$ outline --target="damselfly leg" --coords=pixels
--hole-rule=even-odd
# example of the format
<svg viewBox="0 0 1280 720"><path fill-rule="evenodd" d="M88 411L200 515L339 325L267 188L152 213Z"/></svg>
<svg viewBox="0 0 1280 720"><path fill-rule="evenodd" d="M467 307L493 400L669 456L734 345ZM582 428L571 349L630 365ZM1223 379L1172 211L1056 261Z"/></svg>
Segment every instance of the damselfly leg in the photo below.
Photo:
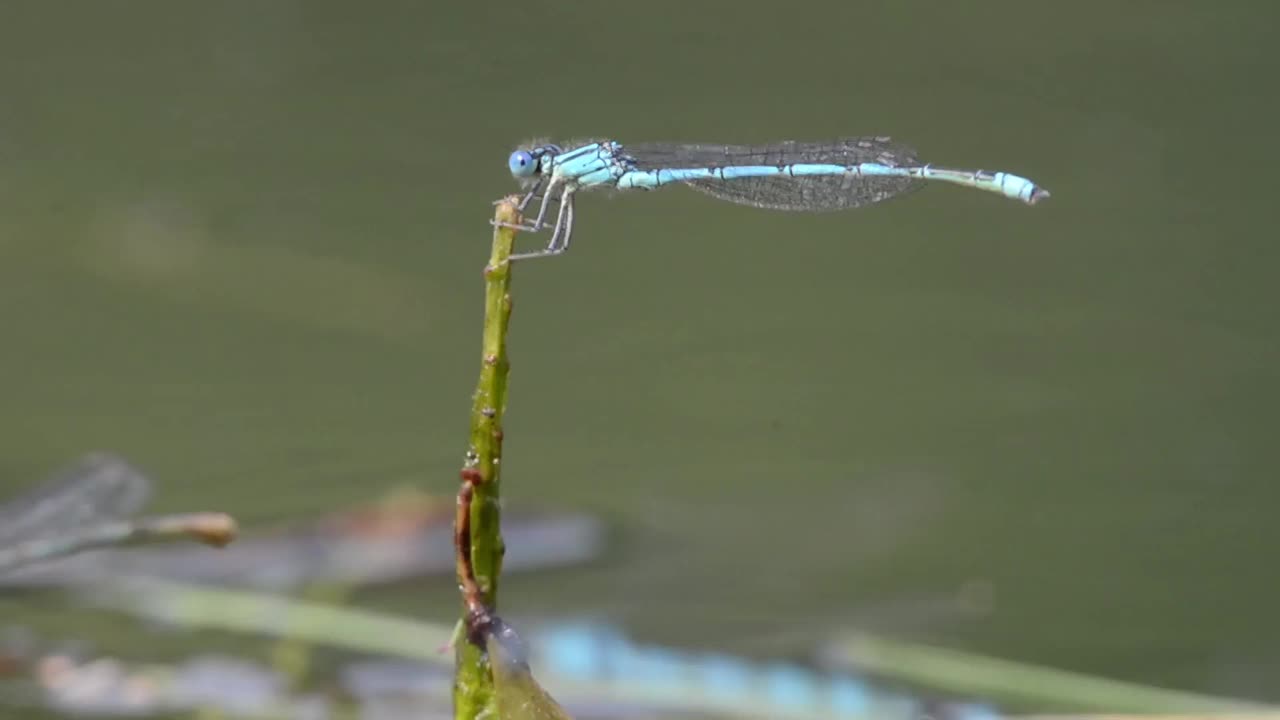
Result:
<svg viewBox="0 0 1280 720"><path fill-rule="evenodd" d="M574 196L574 189L566 188L561 191L557 200L559 206L555 224L552 230L551 236L545 248L534 252L513 254L509 256L509 260L521 260L555 256L563 253L568 249L571 238L575 215ZM534 224L538 228L517 228L523 230L535 232L543 226L540 218ZM551 193L549 190L543 204L544 212Z"/></svg>
<svg viewBox="0 0 1280 720"><path fill-rule="evenodd" d="M548 225L547 218L548 210L552 202L558 203L556 218L549 241L544 249L533 252L512 254L508 260L519 260L555 256L563 253L568 246L574 219L573 190L562 183L558 184L554 181L549 182L545 192L539 197L538 192L542 184L540 178L521 200L518 207L522 212L535 199L541 198L538 215L532 222L516 223L507 223L491 220L490 224L497 227L508 227L525 232L539 232Z"/></svg>

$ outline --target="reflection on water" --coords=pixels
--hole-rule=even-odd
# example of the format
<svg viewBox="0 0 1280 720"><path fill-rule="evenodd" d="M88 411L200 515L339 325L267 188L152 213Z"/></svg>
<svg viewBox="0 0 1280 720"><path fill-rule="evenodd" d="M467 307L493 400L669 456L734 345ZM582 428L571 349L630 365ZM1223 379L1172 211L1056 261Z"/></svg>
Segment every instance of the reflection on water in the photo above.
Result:
<svg viewBox="0 0 1280 720"><path fill-rule="evenodd" d="M503 631L488 642L503 717L565 718L560 703L576 718L636 718L725 717L807 720L822 718L918 718L924 711L956 720L992 720L998 715L984 704L934 699L925 694L889 690L855 674L817 672L793 663L756 663L724 654L696 654L636 644L615 628L587 623L535 627L530 647L503 622ZM9 706L50 707L84 716L144 717L160 712L218 712L233 717L325 717L356 710L362 718L450 717L452 675L446 654L424 661L422 647L408 655L419 660L387 658L347 661L337 671L336 688L299 689L286 668L209 653L168 665L131 663L115 657L84 658L39 648L34 637L10 634L2 657L9 669L2 703ZM550 699L543 685L554 689L555 699ZM532 678L531 664L541 681Z"/></svg>

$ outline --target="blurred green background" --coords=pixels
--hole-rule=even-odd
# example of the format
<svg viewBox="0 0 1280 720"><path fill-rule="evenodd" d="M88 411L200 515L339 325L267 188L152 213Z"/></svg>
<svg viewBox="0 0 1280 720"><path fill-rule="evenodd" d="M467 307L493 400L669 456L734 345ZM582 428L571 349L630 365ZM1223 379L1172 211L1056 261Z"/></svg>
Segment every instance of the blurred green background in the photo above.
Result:
<svg viewBox="0 0 1280 720"><path fill-rule="evenodd" d="M855 213L805 216L738 208L689 191L580 199L576 246L566 257L517 267L505 473L508 501L597 511L618 527L619 545L596 567L507 579L502 607L512 615L613 618L642 640L759 655L804 657L835 628L860 627L975 651L1187 689L1280 699L1276 404L1280 379L1273 207L1279 7L1274 2L931 2L355 3L4 2L0 47L0 491L13 494L90 449L119 451L158 480L157 510L227 509L249 526L369 501L407 481L447 494L456 488L479 352L481 269L488 252L490 201L513 190L505 155L528 137L743 142L891 133L934 163L1018 171L1048 187L1054 198L1033 210L991 195L943 186ZM442 579L357 595L358 602L442 620L454 611L453 583ZM11 619L39 615L28 600L0 604ZM142 635L126 651L146 656Z"/></svg>

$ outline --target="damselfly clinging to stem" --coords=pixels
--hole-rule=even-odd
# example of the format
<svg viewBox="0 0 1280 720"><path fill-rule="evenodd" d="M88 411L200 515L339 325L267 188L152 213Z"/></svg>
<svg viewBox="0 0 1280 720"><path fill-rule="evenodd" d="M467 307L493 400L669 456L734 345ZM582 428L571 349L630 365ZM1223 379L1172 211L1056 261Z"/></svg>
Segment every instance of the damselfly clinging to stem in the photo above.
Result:
<svg viewBox="0 0 1280 720"><path fill-rule="evenodd" d="M856 137L827 142L787 142L758 146L652 143L625 145L608 139L565 149L555 144L541 144L511 153L508 167L515 178L531 186L519 205L522 212L535 198L542 198L535 220L513 227L534 233L550 226L551 236L544 250L512 255L511 260L558 255L569 247L575 219L574 196L578 191L598 189L653 189L679 182L726 201L763 208L819 212L862 207L906 192L927 181L939 181L990 191L1031 205L1050 196L1048 191L1027 179L1007 172L943 168L919 162L913 149L884 137ZM554 201L558 206L553 223L548 221L548 209Z"/></svg>

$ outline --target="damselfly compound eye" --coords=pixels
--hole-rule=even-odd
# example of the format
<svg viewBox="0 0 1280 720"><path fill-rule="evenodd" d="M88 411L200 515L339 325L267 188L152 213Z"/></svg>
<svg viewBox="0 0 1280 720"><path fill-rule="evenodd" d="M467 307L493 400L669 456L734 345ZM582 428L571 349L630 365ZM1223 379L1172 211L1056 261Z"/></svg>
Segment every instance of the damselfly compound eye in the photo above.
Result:
<svg viewBox="0 0 1280 720"><path fill-rule="evenodd" d="M536 168L536 163L532 155L528 151L518 150L509 155L509 168L512 175L518 178L525 178L533 175Z"/></svg>

